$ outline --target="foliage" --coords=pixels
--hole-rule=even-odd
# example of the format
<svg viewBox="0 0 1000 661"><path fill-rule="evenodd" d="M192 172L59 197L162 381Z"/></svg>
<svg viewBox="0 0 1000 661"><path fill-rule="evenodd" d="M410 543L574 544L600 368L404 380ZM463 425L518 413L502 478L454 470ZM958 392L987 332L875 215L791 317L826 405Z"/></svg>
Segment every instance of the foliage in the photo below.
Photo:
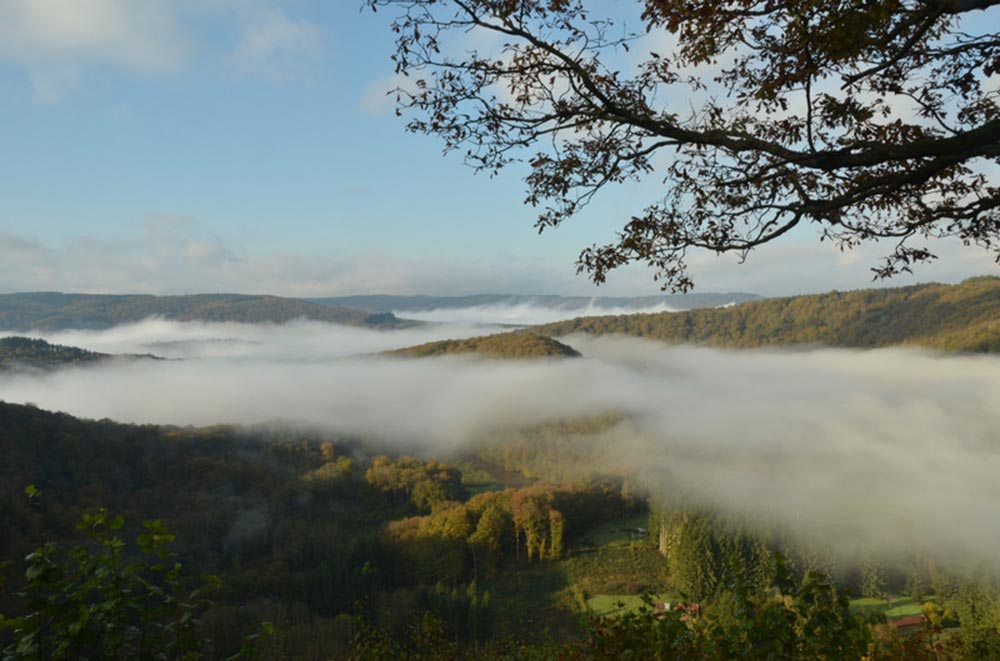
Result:
<svg viewBox="0 0 1000 661"><path fill-rule="evenodd" d="M48 343L44 340L17 336L0 337L0 373L7 371L17 371L27 369L54 369L62 367L87 365L116 357L108 354L94 352L75 347ZM158 357L148 354L139 355L129 354L118 358L137 359L159 359Z"/></svg>
<svg viewBox="0 0 1000 661"><path fill-rule="evenodd" d="M3 652L3 659L136 658L194 658L205 650L206 642L198 634L199 617L209 605L204 591L218 586L218 578L203 575L204 584L192 586L182 575L177 556L168 549L174 538L159 521L147 521L134 542L146 559L141 562L130 558L132 550L121 536L125 521L120 515L112 517L104 511L84 515L76 528L87 533L89 544L78 546L67 554L55 543L46 543L26 556L25 587L16 593L24 605L20 615L0 619L0 628L11 630L14 640ZM28 495L37 496L37 490L29 486Z"/></svg>
<svg viewBox="0 0 1000 661"><path fill-rule="evenodd" d="M481 456L473 462L510 486L466 498L458 470L428 459L369 456L360 442L268 428L171 428L82 420L29 407L0 403L0 527L0 559L22 558L37 551L33 539L51 539L56 550L33 557L72 567L73 555L57 551L70 546L80 516L103 503L129 520L158 519L178 536L165 572L180 562L221 576L213 605L197 611L199 641L213 641L205 656L226 657L240 652L263 620L275 622L277 633L266 643L278 658L345 658L359 639L356 618L362 616L370 635L409 654L435 658L433 651L417 639L426 616L441 629L439 658L465 655L534 658L599 658L595 650L614 649L626 639L663 641L669 631L619 631L616 624L598 625L611 638L591 641L579 628L591 596L653 592L700 603L701 617L669 640L699 650L700 658L721 658L746 646L751 659L758 649L747 642L754 635L796 636L814 626L813 639L856 635L833 610L820 578L803 591L809 568L825 565L796 554L791 579L775 582L770 571L774 548L751 529L733 528L703 512L685 520L651 516L650 539L610 539L607 527L641 527L634 514L644 508L618 476L557 484L513 478ZM954 650L953 658L988 657L997 650L1000 589L988 574L970 579L947 573L924 561L933 607L925 633L904 643L893 629L874 628L872 658L920 658L932 645ZM545 463L573 462L554 440L561 432L589 430L594 420L554 426L526 464L543 471ZM456 489L454 497L435 501L419 516L406 486L422 482ZM0 613L28 611L18 594L31 587L21 571L0 590ZM661 530L677 539L673 560L656 553ZM366 470L376 466L383 486L404 485L402 491L382 490L365 479ZM27 501L18 494L34 481L47 497ZM94 540L85 549L91 559L104 557L105 548ZM889 590L902 589L904 575L889 574ZM120 554L123 567L135 563L140 550ZM811 590L815 596L812 607L802 598ZM516 441L528 449L530 434ZM12 642L8 628L0 647Z"/></svg>
<svg viewBox="0 0 1000 661"><path fill-rule="evenodd" d="M654 178L662 183L652 202L626 223L615 242L583 250L577 265L601 283L609 271L632 262L648 263L667 288L690 289L684 256L692 249L745 254L801 225L815 224L822 236L845 248L887 237L894 246L875 274L888 277L935 256L913 240L950 236L994 250L1000 230L1000 191L991 168L1000 157L1000 108L989 79L1000 69L995 54L1000 42L987 12L997 0L878 0L871 2L638 0L603 16L584 0L365 0L370 7L395 9L396 72L408 80L395 91L399 113L409 115L408 130L441 138L447 151L458 149L475 169L493 174L515 162L528 162L526 203L541 207L537 229L556 227L579 212L606 186ZM470 34L478 47L456 46L455 36Z"/></svg>
<svg viewBox="0 0 1000 661"><path fill-rule="evenodd" d="M872 598L887 598L887 583L885 567L881 563L876 560L868 558L861 564L860 589L861 597Z"/></svg>
<svg viewBox="0 0 1000 661"><path fill-rule="evenodd" d="M171 546L185 566L221 576L223 583L203 621L217 656L235 655L263 620L275 622L289 637L282 642L289 655L308 656L315 645L347 644L349 634L335 641L328 626L339 613L350 613L355 602L371 590L380 591L392 585L369 585L358 571L365 563L388 564L380 533L384 522L410 514L410 505L397 505L365 482L363 466L329 480L322 469L329 457L336 467L356 456L356 440L335 439L332 455L321 450L330 437L306 440L300 433L267 428L212 427L198 429L127 425L106 421L87 421L30 407L0 403L0 509L0 559L24 558L44 538L67 547L76 537L75 524L83 514L104 506L131 521L158 519L179 539ZM26 586L23 574L9 576L8 589L0 590L0 612L11 612L21 607L12 594ZM45 498L34 504L17 495L32 481L45 493Z"/></svg>
<svg viewBox="0 0 1000 661"><path fill-rule="evenodd" d="M660 551L666 558L673 586L687 600L698 602L711 601L725 592L758 592L767 588L771 579L773 559L771 552L759 536L733 529L718 518L708 513L663 509L655 509L653 515L658 515L657 538Z"/></svg>
<svg viewBox="0 0 1000 661"><path fill-rule="evenodd" d="M354 467L354 462L350 457L344 456L340 456L334 461L328 461L319 467L305 474L302 479L311 482L324 482L334 480L343 480L348 478L353 475Z"/></svg>
<svg viewBox="0 0 1000 661"><path fill-rule="evenodd" d="M38 538L71 544L80 515L105 505L130 520L158 519L179 537L173 547L182 563L219 575L224 582L201 622L217 656L234 655L263 620L275 622L280 634L272 644L294 657L346 655L352 634L338 619L351 614L360 598L372 603L374 625L394 634L404 631L425 610L441 618L450 634L472 645L478 635L540 637L543 621L576 619L572 614L537 618L538 632L509 625L497 630L467 618L456 624L456 613L475 610L503 623L533 608L521 588L497 597L492 584L504 574L520 575L527 566L523 531L518 544L507 492L492 490L467 499L458 470L436 461L400 457L371 458L356 439L303 436L301 431L233 427L183 428L128 425L107 421L87 421L30 407L0 402L0 510L0 559L21 558L31 552ZM617 516L624 510L617 484L547 486L551 491L551 508L563 515L563 554L574 537L606 517ZM373 465L384 469L382 477L435 483L450 496L426 508L424 517L412 517L417 509L408 492L377 489L364 476ZM9 589L0 590L0 613L18 609L12 593L24 587L23 576L10 576ZM475 459L475 464L522 489L531 481L502 471L486 460ZM34 504L17 495L32 481L46 492L46 498ZM544 509L545 531L559 530L558 518ZM474 610L467 589L477 579L480 586ZM550 535L546 553L559 548ZM491 606L483 606L485 592L491 592Z"/></svg>
<svg viewBox="0 0 1000 661"><path fill-rule="evenodd" d="M411 456L402 456L394 460L384 454L374 458L365 474L366 481L377 490L396 496L408 498L416 508L422 511L430 511L438 504L448 501L465 499L465 489L461 481L461 474L458 470L436 461L425 462Z"/></svg>
<svg viewBox="0 0 1000 661"><path fill-rule="evenodd" d="M73 364L84 364L108 358L107 354L103 354L72 347L51 344L43 340L14 336L0 338L0 371L15 369L22 367L45 368Z"/></svg>
<svg viewBox="0 0 1000 661"><path fill-rule="evenodd" d="M718 347L743 348L797 344L816 344L841 347L882 347L903 344L911 344L949 351L1000 352L1000 277L976 277L957 285L929 284L898 288L863 290L753 301L722 309L703 309L684 312L583 318L536 327L537 332L561 336L577 333L607 334L619 333L676 343L691 343Z"/></svg>
<svg viewBox="0 0 1000 661"><path fill-rule="evenodd" d="M799 584L793 584L779 557L773 575L773 588L769 591L736 591L714 608L702 608L694 614L684 609L658 610L649 600L645 609L629 612L617 618L594 618L583 657L664 659L687 658L718 659L860 659L867 653L871 638L866 623L850 614L847 597L837 593L827 577L810 571Z"/></svg>
<svg viewBox="0 0 1000 661"><path fill-rule="evenodd" d="M916 603L922 603L927 592L928 587L923 573L918 567L914 566L907 570L905 588L905 594Z"/></svg>
<svg viewBox="0 0 1000 661"><path fill-rule="evenodd" d="M955 580L949 593L944 595L939 612L929 613L931 621L955 619L961 624L961 630L954 641L965 658L1000 658L1000 585L992 572L982 571L972 573Z"/></svg>
<svg viewBox="0 0 1000 661"><path fill-rule="evenodd" d="M555 483L602 484L602 488L611 488L604 468L615 463L613 455L603 462L605 455L616 451L614 442L617 434L638 433L624 415L609 412L566 419L557 419L523 428L498 431L484 438L478 450L479 455L501 466L508 472L517 472L527 478L544 480ZM618 477L618 490L636 500L640 493L626 484L629 479L625 475Z"/></svg>
<svg viewBox="0 0 1000 661"><path fill-rule="evenodd" d="M386 526L385 537L395 551L399 584L419 583L454 586L468 579L493 578L502 561L549 561L562 559L569 536L602 520L603 516L617 512L620 497L615 491L537 483L522 488L480 493L465 502L445 501L436 504L429 515L406 518L391 522Z"/></svg>

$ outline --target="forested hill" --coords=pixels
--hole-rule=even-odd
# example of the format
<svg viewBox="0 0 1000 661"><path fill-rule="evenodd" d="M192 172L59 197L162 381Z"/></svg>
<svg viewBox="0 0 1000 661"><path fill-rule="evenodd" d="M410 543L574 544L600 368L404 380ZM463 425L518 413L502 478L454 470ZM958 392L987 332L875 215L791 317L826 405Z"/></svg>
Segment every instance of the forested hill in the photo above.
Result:
<svg viewBox="0 0 1000 661"><path fill-rule="evenodd" d="M358 309L324 306L302 300L263 295L205 294L179 296L70 294L44 292L0 295L0 329L16 331L39 330L57 330L70 328L101 329L124 323L136 322L155 315L173 320L255 323L281 323L300 318L360 326L395 326L407 324L390 313L373 313Z"/></svg>
<svg viewBox="0 0 1000 661"><path fill-rule="evenodd" d="M443 340L397 350L385 353L391 355L413 357L426 357L462 353L473 353L492 358L514 359L576 357L581 355L570 347L556 340L533 332L519 331L459 340Z"/></svg>
<svg viewBox="0 0 1000 661"><path fill-rule="evenodd" d="M957 285L926 284L899 288L863 290L753 301L722 309L702 309L683 312L581 318L534 327L537 333L557 337L575 333L605 334L614 333L644 337L674 343L689 343L720 347L743 348L766 346L806 344L868 348L907 344L952 351L977 352L1000 352L1000 277L982 276L969 279Z"/></svg>
<svg viewBox="0 0 1000 661"><path fill-rule="evenodd" d="M80 348L49 343L43 340L16 336L0 337L0 372L28 369L53 369L70 366L87 364L116 358L161 360L149 354L120 356L90 351Z"/></svg>
<svg viewBox="0 0 1000 661"><path fill-rule="evenodd" d="M362 295L306 299L319 304L351 307L377 312L406 312L491 306L534 306L560 310L625 309L646 309L661 305L674 309L682 310L706 307L717 307L761 298L754 294L738 292L723 293L666 294L651 296L629 297L493 294L481 294L462 296L426 296Z"/></svg>

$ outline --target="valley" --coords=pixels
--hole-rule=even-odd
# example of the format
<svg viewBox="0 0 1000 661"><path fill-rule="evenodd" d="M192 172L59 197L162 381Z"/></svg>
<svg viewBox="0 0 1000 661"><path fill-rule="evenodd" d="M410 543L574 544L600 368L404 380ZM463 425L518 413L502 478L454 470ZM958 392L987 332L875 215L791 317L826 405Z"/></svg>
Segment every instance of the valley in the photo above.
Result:
<svg viewBox="0 0 1000 661"><path fill-rule="evenodd" d="M725 308L570 320L522 329L444 324L359 330L312 320L252 325L235 319L147 322L104 329L46 331L120 353L159 347L176 359L129 358L14 336L0 341L11 358L31 367L0 375L0 498L5 504L0 555L9 562L0 613L15 614L34 583L25 581L20 560L45 540L67 549L78 543L77 520L100 509L123 517L122 539L141 537L141 521L160 521L182 566L220 579L197 619L203 654L226 659L268 623L258 651L268 658L370 658L374 655L483 658L602 658L621 645L675 645L680 654L714 654L777 634L766 622L779 607L799 654L939 654L951 659L987 654L1000 639L989 618L1000 594L991 552L1000 530L981 523L1000 502L991 474L1000 459L993 394L1000 387L992 332L1000 307L1000 278L980 278L962 283L739 303ZM922 459L933 435L941 470L892 461L886 452ZM814 617L829 618L828 639L801 628ZM891 525L905 501L909 531ZM925 401L935 401L933 417L913 412ZM914 492L911 483L936 483L933 492ZM914 419L884 424L901 410Z"/></svg>

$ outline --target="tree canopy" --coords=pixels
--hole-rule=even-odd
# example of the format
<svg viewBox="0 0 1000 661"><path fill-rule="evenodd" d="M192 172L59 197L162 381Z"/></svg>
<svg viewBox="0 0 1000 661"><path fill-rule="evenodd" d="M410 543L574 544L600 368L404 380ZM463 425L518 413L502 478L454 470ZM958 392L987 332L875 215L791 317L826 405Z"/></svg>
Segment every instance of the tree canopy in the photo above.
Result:
<svg viewBox="0 0 1000 661"><path fill-rule="evenodd" d="M1000 159L1000 40L994 7L1000 0L869 0L864 2L817 0L638 0L614 5L615 16L598 16L595 3L582 0L365 0L371 9L394 8L395 68L407 80L396 91L398 111L408 117L410 131L440 136L447 151L459 149L474 168L493 174L516 161L528 163L526 203L539 208L537 229L556 227L579 212L606 186L652 178L663 184L641 212L626 221L614 242L583 249L577 267L600 284L612 269L634 262L647 263L666 289L687 290L693 285L684 258L692 248L741 255L802 225L815 225L821 238L847 249L868 241L889 240L888 255L872 268L877 277L889 277L935 257L930 239L950 237L997 252L1000 235L1000 192L996 168Z"/></svg>

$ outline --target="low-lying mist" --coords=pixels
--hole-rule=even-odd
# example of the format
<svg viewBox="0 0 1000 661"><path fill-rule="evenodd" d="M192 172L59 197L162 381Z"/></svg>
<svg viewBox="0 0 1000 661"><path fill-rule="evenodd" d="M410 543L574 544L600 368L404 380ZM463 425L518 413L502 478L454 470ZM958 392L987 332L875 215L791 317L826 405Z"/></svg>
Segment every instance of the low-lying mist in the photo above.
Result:
<svg viewBox="0 0 1000 661"><path fill-rule="evenodd" d="M207 326L191 361L115 363L42 375L17 375L0 378L0 398L84 416L134 422L179 424L250 423L280 419L290 424L318 425L338 432L376 436L403 449L440 456L470 448L484 436L549 421L608 412L621 412L628 423L607 432L595 466L633 470L653 492L784 528L846 556L933 553L955 560L997 563L994 551L1000 542L1000 360L987 356L945 356L911 349L875 350L726 351L660 344L627 338L574 336L564 340L583 353L584 358L546 361L494 361L461 356L414 360L376 356L336 358L347 353L388 348L362 333L342 340L342 353L305 323L287 338L287 327L258 328L255 337L239 335L254 351L205 348L219 328ZM165 352L154 348L138 326L99 333L49 336L54 340L101 349ZM168 335L150 334L161 347ZM310 348L320 355L308 361Z"/></svg>
<svg viewBox="0 0 1000 661"><path fill-rule="evenodd" d="M425 310L401 310L393 312L399 317L431 322L519 326L543 324L582 317L629 314L675 312L679 310L664 303L645 307L606 306L593 303L582 307L557 307L528 303L496 304L455 308L437 308Z"/></svg>
<svg viewBox="0 0 1000 661"><path fill-rule="evenodd" d="M105 353L150 354L168 358L194 359L217 358L290 361L302 360L321 361L354 355L384 351L447 338L465 338L503 330L496 326L459 323L429 324L399 329L376 329L305 320L301 320L280 324L250 324L226 322L181 322L150 317L140 322L120 325L102 330L33 331L28 333L17 333L0 331L0 335L17 334L42 338L52 343L74 346Z"/></svg>

